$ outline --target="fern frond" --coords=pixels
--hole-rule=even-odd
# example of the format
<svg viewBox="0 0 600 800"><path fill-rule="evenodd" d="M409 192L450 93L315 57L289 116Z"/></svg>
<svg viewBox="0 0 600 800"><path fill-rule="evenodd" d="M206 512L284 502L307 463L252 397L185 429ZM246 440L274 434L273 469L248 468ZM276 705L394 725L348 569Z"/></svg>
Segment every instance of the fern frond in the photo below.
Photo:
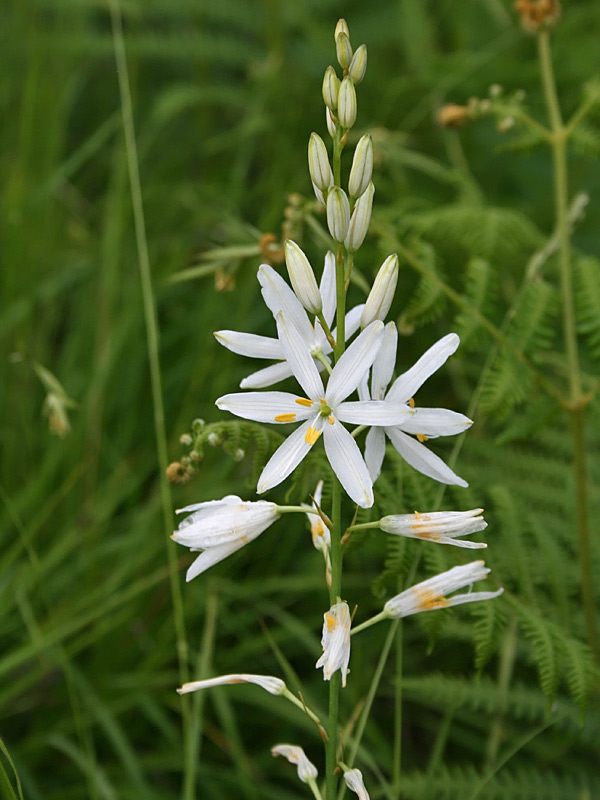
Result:
<svg viewBox="0 0 600 800"><path fill-rule="evenodd" d="M471 306L483 313L486 301L489 297L490 291L491 271L489 262L481 258L471 258L467 266L465 287L462 294L469 302ZM480 326L475 316L461 309L455 318L454 327L461 339L461 347L467 346L474 333Z"/></svg>
<svg viewBox="0 0 600 800"><path fill-rule="evenodd" d="M429 274L422 274L418 285L407 306L400 316L398 326L401 331L408 332L412 331L417 325L432 321L440 316L446 304L446 297L442 290L441 285L445 278L440 268L434 248L428 242L420 241L413 246L416 255L425 265Z"/></svg>
<svg viewBox="0 0 600 800"><path fill-rule="evenodd" d="M575 298L576 302L577 326L578 332L586 338L591 356L597 361L600 361L600 260L592 257L585 257L575 262L574 269Z"/></svg>
<svg viewBox="0 0 600 800"><path fill-rule="evenodd" d="M471 611L474 618L473 630L475 650L475 666L479 674L497 649L501 634L506 624L507 617L502 603L486 602L473 604Z"/></svg>

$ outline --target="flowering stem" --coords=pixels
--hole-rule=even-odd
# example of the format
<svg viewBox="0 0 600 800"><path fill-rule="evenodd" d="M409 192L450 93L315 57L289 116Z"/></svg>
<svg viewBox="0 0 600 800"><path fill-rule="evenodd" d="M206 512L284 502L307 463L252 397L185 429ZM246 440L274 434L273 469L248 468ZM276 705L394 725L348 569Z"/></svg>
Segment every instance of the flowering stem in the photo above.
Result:
<svg viewBox="0 0 600 800"><path fill-rule="evenodd" d="M378 614L358 625L353 627L352 628L350 633L353 635L367 628L372 626L377 623L389 618L386 612L383 611Z"/></svg>
<svg viewBox="0 0 600 800"><path fill-rule="evenodd" d="M322 310L316 315L321 325L327 339L332 348L335 348L336 343L331 331L325 319Z"/></svg>
<svg viewBox="0 0 600 800"><path fill-rule="evenodd" d="M323 800L322 796L314 778L308 778L307 783L311 790L316 800Z"/></svg>
<svg viewBox="0 0 600 800"><path fill-rule="evenodd" d="M567 406L570 417L574 456L573 462L575 486L576 521L578 533L581 588L588 642L598 659L600 655L596 624L595 603L591 565L592 561L588 512L588 476L585 434L585 410L586 400L583 398L577 338L570 246L570 230L568 214L568 186L567 143L569 132L563 122L556 87L551 57L548 31L541 31L538 36L538 52L545 99L551 126L552 136L551 142L554 172L554 194L557 229L559 240L559 257L564 335L569 384L569 399Z"/></svg>

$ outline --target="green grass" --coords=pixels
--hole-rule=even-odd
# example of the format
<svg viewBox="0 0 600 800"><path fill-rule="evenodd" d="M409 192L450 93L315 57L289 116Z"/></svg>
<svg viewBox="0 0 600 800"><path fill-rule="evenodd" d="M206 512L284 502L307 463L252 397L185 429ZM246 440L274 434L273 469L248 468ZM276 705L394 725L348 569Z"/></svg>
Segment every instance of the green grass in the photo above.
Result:
<svg viewBox="0 0 600 800"><path fill-rule="evenodd" d="M93 0L13 0L2 11L0 251L0 795L26 800L174 798L182 793L184 761L176 636L167 551L175 558L190 649L187 666L192 676L244 671L281 675L324 715L326 696L316 662L325 597L321 564L302 522L280 523L240 553L187 586L182 581L190 555L165 539L147 337L109 7ZM369 68L359 92L359 132L374 129L378 157L374 233L361 253L358 269L370 279L395 241L431 255L434 271L470 302L467 264L485 258L492 277L480 311L498 327L513 304L528 260L552 233L551 162L544 148L516 151L488 118L454 132L435 126L438 105L484 95L492 83L527 91L532 111L544 115L533 40L519 30L509 5L501 0L373 3L261 2L122 2L122 9L149 261L160 336L159 352L169 461L186 453L178 441L196 417L221 421L213 402L251 370L245 362L220 348L211 333L220 328L273 332L255 280L260 257L236 258L225 252L218 263L231 291L218 291L213 276L173 283L178 272L208 263L203 254L218 247L254 246L263 232L279 234L290 191L311 197L305 150L311 129L325 135L320 88L323 71L333 58L333 26L343 12L355 42L369 45ZM393 701L401 689L404 698L401 797L534 798L543 779L543 798L593 798L599 721L597 669L589 660L579 596L568 429L535 380L524 383L525 401L507 417L478 409L455 468L471 482L469 493L446 491L448 507L486 506L490 523L487 560L509 596L497 620L477 610L419 617L402 625L404 690L394 683L394 647L357 755L373 797L391 797ZM290 706L252 686L234 686L191 699L192 725L198 725L197 798L301 798L304 787L268 750L277 741L297 742L320 767L323 754L312 724ZM346 559L345 591L363 619L391 593L415 557L418 542L391 543L372 533L355 539ZM451 300L432 299L405 261L390 318L406 321L398 366L407 366L437 338L467 321ZM553 42L559 91L568 116L597 65L596 3L567 4ZM478 326L463 350L418 396L421 403L466 411L494 341ZM252 498L252 452L239 464L220 448L208 448L193 482L171 488L174 507L235 492ZM573 230L576 252L598 257L598 173L594 137L570 159L572 190L590 194L588 213ZM342 719L359 711L387 631L374 628L356 639ZM78 406L69 411L71 433L55 436L42 412L46 396L33 362L50 370ZM397 465L388 473L386 492L408 511L436 499L437 489ZM562 372L558 318L550 316L550 346L533 346L529 355L541 372ZM316 266L323 257L317 218L300 216L295 230ZM598 486L598 399L589 413L590 485ZM600 580L597 538L600 497L592 488L593 575ZM591 388L598 373L597 353L582 337L583 368ZM426 551L420 567L451 566L453 554ZM515 655L508 668L501 659L513 635ZM543 276L555 286L556 264L550 258ZM539 685L558 688L555 707ZM307 472L300 485L312 490L316 473ZM478 684L474 652L484 672ZM288 483L272 494L284 498Z"/></svg>

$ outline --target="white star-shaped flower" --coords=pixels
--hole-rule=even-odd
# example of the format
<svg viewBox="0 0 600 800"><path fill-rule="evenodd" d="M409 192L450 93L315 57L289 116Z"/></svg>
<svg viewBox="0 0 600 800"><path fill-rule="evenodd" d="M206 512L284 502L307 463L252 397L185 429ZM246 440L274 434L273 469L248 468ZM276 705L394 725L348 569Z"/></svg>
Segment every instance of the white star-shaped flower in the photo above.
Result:
<svg viewBox="0 0 600 800"><path fill-rule="evenodd" d="M417 408L414 415L397 424L371 428L366 438L365 459L373 482L379 476L385 452L385 440L387 435L395 448L408 464L429 477L442 483L466 487L468 483L455 474L442 460L423 445L422 441L442 435L456 435L469 427L473 422L463 414L440 408ZM398 377L388 390L395 364L397 344L397 331L394 323L387 323L382 344L371 371L371 392L365 379L358 387L360 399L370 399L412 406L412 397L422 385L456 350L460 342L458 335L453 332L436 342L409 370Z"/></svg>
<svg viewBox="0 0 600 800"><path fill-rule="evenodd" d="M332 348L319 321L312 325L305 309L285 280L270 266L264 264L259 267L257 275L265 302L275 318L281 312L296 326L312 355L322 354L327 361ZM242 380L240 387L244 389L265 388L291 376L293 371L287 361L281 342L276 338L229 330L220 330L214 334L220 343L238 355L276 361L277 363L253 373ZM327 252L319 290L322 301L322 311L326 324L331 327L336 308L335 259L333 253ZM345 336L348 341L358 329L365 304L361 304L350 310L345 318ZM323 364L317 361L317 369L324 369Z"/></svg>
<svg viewBox="0 0 600 800"><path fill-rule="evenodd" d="M218 407L241 417L264 423L303 423L287 438L270 459L259 478L257 492L262 493L282 482L304 458L322 434L327 458L347 494L361 507L367 508L373 505L372 481L362 455L353 437L342 424L392 426L405 423L418 412L404 403L396 404L385 401L344 401L353 392L374 361L380 345L384 327L382 321L375 321L365 329L342 355L330 374L325 387L304 338L295 325L280 312L277 317L279 338L288 364L307 397L302 397L289 393L272 391L228 394L215 401Z"/></svg>

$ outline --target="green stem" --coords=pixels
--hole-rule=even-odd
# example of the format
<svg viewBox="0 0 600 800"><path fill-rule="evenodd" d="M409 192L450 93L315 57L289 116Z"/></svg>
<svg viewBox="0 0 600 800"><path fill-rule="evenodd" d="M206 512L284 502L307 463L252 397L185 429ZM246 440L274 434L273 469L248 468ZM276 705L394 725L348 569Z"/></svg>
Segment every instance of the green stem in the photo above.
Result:
<svg viewBox="0 0 600 800"><path fill-rule="evenodd" d="M354 635L384 620L385 619L389 619L387 612L383 611L378 614L372 617L360 624L351 628L351 635Z"/></svg>
<svg viewBox="0 0 600 800"><path fill-rule="evenodd" d="M401 759L402 757L402 692L403 684L402 680L403 668L403 631L401 619L397 619L392 622L391 629L395 637L396 649L395 655L396 659L395 668L394 693L394 728L392 766L392 781L394 797L399 799L400 793Z"/></svg>
<svg viewBox="0 0 600 800"><path fill-rule="evenodd" d="M326 796L329 800L335 797L337 783L337 778L335 774L337 763L339 700L339 695L341 683L341 673L337 670L331 677L329 688L329 706L326 749ZM341 535L341 506L342 490L340 482L334 474L333 478L332 505L331 517L333 525L330 531L331 584L329 588L330 605L336 603L341 593L341 572L342 568Z"/></svg>
<svg viewBox="0 0 600 800"><path fill-rule="evenodd" d="M180 681L186 682L189 676L188 653L182 598L177 572L177 562L174 548L170 544L169 537L172 531L172 502L169 483L166 478L168 456L159 351L159 336L157 314L153 290L147 241L129 79L119 0L109 0L125 142L130 183L134 223L139 264L151 383L155 433L158 459L160 491L169 573ZM185 746L183 796L188 800L193 800L195 792L196 755ZM190 709L189 700L184 700L181 704L184 742L188 742L190 738Z"/></svg>
<svg viewBox="0 0 600 800"><path fill-rule="evenodd" d="M332 348L335 348L336 343L331 331L325 319L322 311L318 313L317 317L321 325L327 339Z"/></svg>
<svg viewBox="0 0 600 800"><path fill-rule="evenodd" d="M569 411L574 454L573 463L575 486L576 520L578 534L580 578L588 644L594 651L596 658L600 657L598 642L592 568L587 488L588 472L585 433L585 403L583 397L577 338L570 242L570 228L568 214L568 181L567 146L568 132L563 123L552 65L548 31L542 31L538 36L538 50L544 93L552 131L552 150L554 173L554 190L555 210L559 243L559 256L561 291L563 306L563 325L569 384Z"/></svg>

